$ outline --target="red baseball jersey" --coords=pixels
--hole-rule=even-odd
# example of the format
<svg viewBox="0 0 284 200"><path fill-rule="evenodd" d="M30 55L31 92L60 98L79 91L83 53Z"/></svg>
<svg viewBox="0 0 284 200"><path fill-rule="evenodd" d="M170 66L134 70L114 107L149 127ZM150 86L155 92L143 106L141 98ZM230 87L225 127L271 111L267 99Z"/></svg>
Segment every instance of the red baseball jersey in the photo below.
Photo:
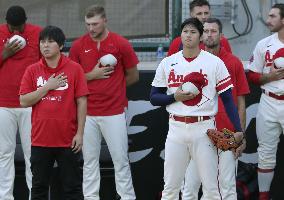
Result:
<svg viewBox="0 0 284 200"><path fill-rule="evenodd" d="M44 59L42 59L38 62L28 67L23 77L20 88L20 96L34 91L45 85L49 77L53 74L57 75L63 72L67 77L67 84L64 86L54 90L49 91L47 95L42 98L39 102L32 106L32 146L55 147L70 147L72 143L72 140L77 131L77 107L76 98L88 95L88 89L84 73L80 65L74 62L62 55L59 63L56 68L51 68L47 66Z"/></svg>
<svg viewBox="0 0 284 200"><path fill-rule="evenodd" d="M131 45L128 40L117 34L109 31L107 38L100 42L100 44L92 39L88 33L76 40L71 47L69 56L73 60L79 63L83 68L85 73L90 72L98 62L101 57L108 54L112 54L117 59L117 63L114 67L114 72L110 76L110 78L104 79L96 79L88 82L88 86L90 93L88 97L88 115L95 116L107 116L119 114L123 112L127 102L125 72L126 70L136 66L138 63L138 59Z"/></svg>
<svg viewBox="0 0 284 200"><path fill-rule="evenodd" d="M169 47L168 53L168 57L169 56L173 54L176 53L182 49L182 44L181 37L176 37L178 38L175 38L172 42ZM220 41L221 47L222 47L227 51L231 53L232 53L232 51L230 45L228 41L225 37L222 36ZM205 49L204 45L201 41L200 46L200 48L203 49Z"/></svg>
<svg viewBox="0 0 284 200"><path fill-rule="evenodd" d="M189 62L184 58L181 51L162 60L156 71L155 77L152 83L152 86L157 87L166 87L168 95L174 94L178 88L184 81L188 81L186 78L190 76L193 80L194 77L202 77L204 80L199 94L194 98L184 102L178 101L171 104L166 107L167 111L172 114L182 116L215 116L218 110L218 100L217 95L233 87L230 76L222 60L216 56L203 50L202 49L198 56L193 61Z"/></svg>
<svg viewBox="0 0 284 200"><path fill-rule="evenodd" d="M18 92L19 93L20 82L25 71L28 66L40 60L39 41L39 35L41 28L37 26L30 24L25 24L24 31L16 33L26 39L26 46L15 54L4 61L2 60L2 56L0 56L0 107L20 107ZM0 52L2 52L5 44L15 33L11 33L8 28L7 24L0 26Z"/></svg>
<svg viewBox="0 0 284 200"><path fill-rule="evenodd" d="M235 103L237 107L237 100L238 96L242 96L250 93L249 88L244 69L242 63L237 57L232 54L228 52L223 48L221 48L218 57L224 62L231 77L231 80L233 84L232 92ZM220 130L224 128L227 128L231 130L235 130L233 125L228 117L221 99L219 96L218 103L218 112L216 116L216 121L217 129Z"/></svg>

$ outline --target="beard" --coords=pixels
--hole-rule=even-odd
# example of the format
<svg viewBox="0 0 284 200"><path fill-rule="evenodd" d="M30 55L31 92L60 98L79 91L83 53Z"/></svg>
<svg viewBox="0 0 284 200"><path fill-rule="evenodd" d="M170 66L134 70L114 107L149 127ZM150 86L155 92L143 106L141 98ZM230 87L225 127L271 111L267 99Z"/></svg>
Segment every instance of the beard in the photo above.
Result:
<svg viewBox="0 0 284 200"><path fill-rule="evenodd" d="M218 41L213 41L203 40L204 45L208 48L212 48L211 49L216 47L220 44L219 43Z"/></svg>

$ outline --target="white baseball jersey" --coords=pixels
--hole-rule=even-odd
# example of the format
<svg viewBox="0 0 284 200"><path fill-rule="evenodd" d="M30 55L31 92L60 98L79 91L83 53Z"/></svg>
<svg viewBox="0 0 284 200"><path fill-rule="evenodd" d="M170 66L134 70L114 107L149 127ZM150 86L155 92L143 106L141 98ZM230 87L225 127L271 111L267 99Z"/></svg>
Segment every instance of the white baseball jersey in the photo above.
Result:
<svg viewBox="0 0 284 200"><path fill-rule="evenodd" d="M218 107L217 97L217 93L221 93L233 87L230 76L225 65L221 59L208 52L201 50L200 54L196 57L193 61L189 62L183 57L182 51L165 58L159 65L156 71L155 77L152 83L152 86L157 87L167 87L167 94L170 95L175 93L177 89L183 81L184 77L192 73L201 73L205 79L206 83L201 92L202 97L199 102L196 102L195 105L190 106L186 105L182 102L175 102L167 106L167 111L172 114L184 116L213 116L217 113Z"/></svg>
<svg viewBox="0 0 284 200"><path fill-rule="evenodd" d="M250 60L250 62L248 65L248 69L252 71L257 73L266 74L270 72L271 68L272 66L273 68L273 57L274 55L279 49L284 48L284 43L281 42L278 37L278 33L274 33L274 34L263 39L258 42L254 50L253 55ZM261 88L278 95L283 95L284 93L284 80L278 80L261 85Z"/></svg>

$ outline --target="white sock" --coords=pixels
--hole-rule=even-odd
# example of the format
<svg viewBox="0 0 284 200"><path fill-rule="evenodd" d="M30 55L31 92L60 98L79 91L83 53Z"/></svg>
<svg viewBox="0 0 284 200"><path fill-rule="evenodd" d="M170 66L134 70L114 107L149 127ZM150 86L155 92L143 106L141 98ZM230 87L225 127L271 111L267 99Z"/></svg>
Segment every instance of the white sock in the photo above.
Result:
<svg viewBox="0 0 284 200"><path fill-rule="evenodd" d="M262 172L258 171L258 180L259 188L259 192L266 192L270 191L270 188L271 184L274 174L274 169L273 171L267 172Z"/></svg>

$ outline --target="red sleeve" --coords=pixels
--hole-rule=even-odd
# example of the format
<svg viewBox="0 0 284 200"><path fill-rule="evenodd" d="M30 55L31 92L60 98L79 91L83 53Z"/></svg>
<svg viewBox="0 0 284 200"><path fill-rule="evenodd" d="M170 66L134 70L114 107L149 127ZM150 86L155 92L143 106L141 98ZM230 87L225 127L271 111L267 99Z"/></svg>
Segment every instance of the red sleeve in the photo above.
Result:
<svg viewBox="0 0 284 200"><path fill-rule="evenodd" d="M232 53L231 47L228 41L225 37L222 36L220 42L221 46L228 52Z"/></svg>
<svg viewBox="0 0 284 200"><path fill-rule="evenodd" d="M78 66L78 72L76 73L75 88L75 97L78 98L82 96L85 96L89 94L87 83L84 73L84 72L81 66Z"/></svg>
<svg viewBox="0 0 284 200"><path fill-rule="evenodd" d="M249 71L248 73L247 71L247 75L249 82L250 80L253 84L260 85L261 85L260 81L261 75L260 73L252 72L254 71Z"/></svg>
<svg viewBox="0 0 284 200"><path fill-rule="evenodd" d="M245 72L243 66L242 62L238 59L236 61L236 88L235 86L237 96L242 96L250 93L249 86L247 81Z"/></svg>
<svg viewBox="0 0 284 200"><path fill-rule="evenodd" d="M28 67L25 72L22 78L20 86L19 95L23 95L34 91L38 88L34 87L32 72L31 71L31 67Z"/></svg>
<svg viewBox="0 0 284 200"><path fill-rule="evenodd" d="M79 63L79 49L80 49L78 45L77 46L77 41L74 41L70 49L69 54L69 58L77 63Z"/></svg>
<svg viewBox="0 0 284 200"><path fill-rule="evenodd" d="M5 42L6 44L6 40L7 36L6 38L4 34L3 26L1 26L0 29L0 69L2 66L4 61L2 57L2 52L4 48Z"/></svg>
<svg viewBox="0 0 284 200"><path fill-rule="evenodd" d="M167 56L169 56L178 52L179 50L180 52L181 41L181 37L178 37L174 39L171 43L169 47L168 53Z"/></svg>
<svg viewBox="0 0 284 200"><path fill-rule="evenodd" d="M124 68L127 69L131 68L135 66L139 63L137 56L133 48L129 42L129 41L124 38L123 38L119 41L120 51L120 52L122 56L122 63Z"/></svg>

